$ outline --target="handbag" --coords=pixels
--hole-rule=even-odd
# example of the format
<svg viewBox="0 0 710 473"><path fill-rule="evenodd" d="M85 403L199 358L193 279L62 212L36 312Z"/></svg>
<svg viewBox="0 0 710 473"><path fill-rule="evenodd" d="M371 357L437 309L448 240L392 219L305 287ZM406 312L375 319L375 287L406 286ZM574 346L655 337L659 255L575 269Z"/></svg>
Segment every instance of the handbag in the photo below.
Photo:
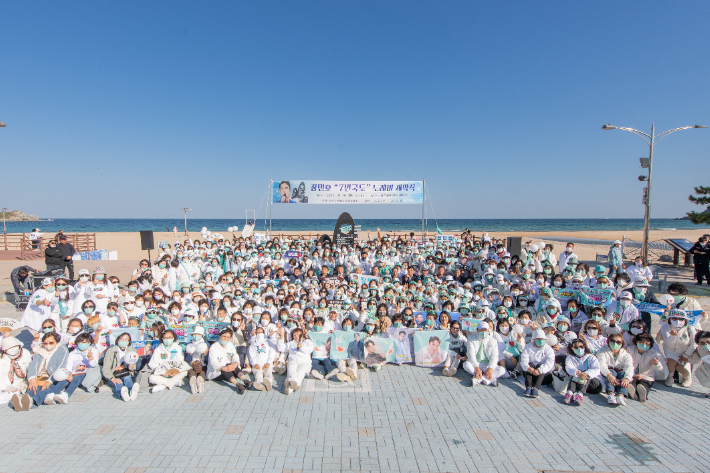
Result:
<svg viewBox="0 0 710 473"><path fill-rule="evenodd" d="M113 377L119 379L124 378L130 375L130 372L128 368L124 367L124 368L116 370L113 371Z"/></svg>

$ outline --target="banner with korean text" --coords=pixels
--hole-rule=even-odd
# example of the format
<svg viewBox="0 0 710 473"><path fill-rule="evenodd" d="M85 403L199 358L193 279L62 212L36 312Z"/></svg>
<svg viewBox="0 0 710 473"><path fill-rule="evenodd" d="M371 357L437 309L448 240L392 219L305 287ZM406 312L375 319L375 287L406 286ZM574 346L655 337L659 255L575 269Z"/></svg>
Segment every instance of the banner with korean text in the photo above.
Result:
<svg viewBox="0 0 710 473"><path fill-rule="evenodd" d="M329 204L423 204L423 181L332 181L310 180L281 180L272 182L272 203Z"/></svg>

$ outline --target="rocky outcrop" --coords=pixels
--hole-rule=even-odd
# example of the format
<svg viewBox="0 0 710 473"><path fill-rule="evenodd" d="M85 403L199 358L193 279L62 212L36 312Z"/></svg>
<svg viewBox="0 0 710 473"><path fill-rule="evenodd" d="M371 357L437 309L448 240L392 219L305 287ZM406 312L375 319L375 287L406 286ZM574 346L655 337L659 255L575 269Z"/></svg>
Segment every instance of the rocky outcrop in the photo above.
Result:
<svg viewBox="0 0 710 473"><path fill-rule="evenodd" d="M11 210L5 213L5 217L6 221L10 222L25 221L41 221L37 216L24 214L23 212L15 210ZM0 210L0 216L3 214Z"/></svg>

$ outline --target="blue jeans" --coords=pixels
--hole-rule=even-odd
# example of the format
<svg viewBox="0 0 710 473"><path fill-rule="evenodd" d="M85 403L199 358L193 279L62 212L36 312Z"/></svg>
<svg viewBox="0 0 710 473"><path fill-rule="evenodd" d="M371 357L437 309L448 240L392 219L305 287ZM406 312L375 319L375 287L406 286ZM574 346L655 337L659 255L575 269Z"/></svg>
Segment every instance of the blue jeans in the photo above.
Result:
<svg viewBox="0 0 710 473"><path fill-rule="evenodd" d="M611 385L606 377L602 376L603 377L607 393L623 394L623 395L628 397L628 388L623 388L620 384L616 386ZM615 378L620 382L624 378L625 372L623 371L617 371Z"/></svg>
<svg viewBox="0 0 710 473"><path fill-rule="evenodd" d="M124 386L130 391L133 386L133 380L130 375L121 378L117 378L123 383L118 384L114 384L110 379L106 379L106 383L113 388L115 395L120 398L121 396L121 390Z"/></svg>
<svg viewBox="0 0 710 473"><path fill-rule="evenodd" d="M51 394L55 394L55 384L49 384L49 386L44 389L36 388L36 391L30 390L28 389L27 393L34 401L38 406L42 405L47 395Z"/></svg>
<svg viewBox="0 0 710 473"><path fill-rule="evenodd" d="M85 374L79 375L74 375L72 381L70 382L66 380L56 383L53 387L53 393L58 394L65 390L67 394L67 396L71 396L78 387L82 382L84 380Z"/></svg>
<svg viewBox="0 0 710 473"><path fill-rule="evenodd" d="M326 375L331 372L334 368L333 364L329 358L325 358L321 360L316 359L312 359L312 369L318 370L318 367L322 365L324 369Z"/></svg>

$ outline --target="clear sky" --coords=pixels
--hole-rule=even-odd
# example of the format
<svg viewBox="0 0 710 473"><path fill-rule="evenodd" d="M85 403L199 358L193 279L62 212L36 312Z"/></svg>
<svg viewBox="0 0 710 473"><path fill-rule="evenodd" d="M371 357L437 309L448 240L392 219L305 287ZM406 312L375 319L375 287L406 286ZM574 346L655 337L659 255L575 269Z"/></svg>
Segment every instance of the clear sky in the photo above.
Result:
<svg viewBox="0 0 710 473"><path fill-rule="evenodd" d="M426 180L437 218L642 218L639 157L648 155L648 145L629 132L600 130L604 123L649 130L654 120L658 131L693 124L710 125L709 2L534 2L334 1L4 2L0 11L0 120L8 124L0 130L0 205L47 217L104 218L177 217L186 205L194 218L243 218L244 209L259 209L270 179ZM695 207L687 199L694 185L710 185L710 129L674 133L656 146L652 195L653 217L679 217ZM347 209L356 218L418 218L420 206L274 206L274 218L334 218Z"/></svg>

